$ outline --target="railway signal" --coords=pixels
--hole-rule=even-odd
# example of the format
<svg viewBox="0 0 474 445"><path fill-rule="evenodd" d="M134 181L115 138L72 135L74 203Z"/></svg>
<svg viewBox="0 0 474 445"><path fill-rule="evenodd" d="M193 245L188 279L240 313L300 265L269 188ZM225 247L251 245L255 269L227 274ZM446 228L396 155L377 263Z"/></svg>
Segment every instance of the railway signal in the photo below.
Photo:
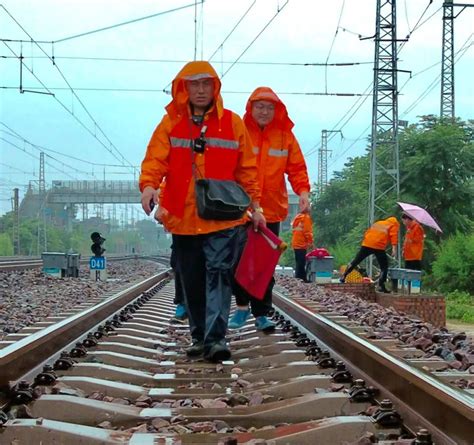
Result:
<svg viewBox="0 0 474 445"><path fill-rule="evenodd" d="M106 249L102 247L103 242L107 239L103 238L99 232L93 232L91 235L91 241L92 239L93 243L91 246L91 250L93 253L95 257L102 257L104 252L106 251Z"/></svg>
<svg viewBox="0 0 474 445"><path fill-rule="evenodd" d="M90 276L92 280L99 281L106 281L107 277L106 266L106 259L103 255L106 250L102 245L106 239L102 237L99 232L93 232L90 237L93 242L91 246L91 250L94 255L90 259L89 263L90 271Z"/></svg>

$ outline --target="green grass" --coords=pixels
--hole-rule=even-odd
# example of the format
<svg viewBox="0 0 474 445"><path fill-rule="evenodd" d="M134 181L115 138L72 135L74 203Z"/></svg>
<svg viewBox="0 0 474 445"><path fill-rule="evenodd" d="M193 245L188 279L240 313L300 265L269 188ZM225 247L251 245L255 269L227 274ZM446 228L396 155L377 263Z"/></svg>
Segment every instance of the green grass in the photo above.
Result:
<svg viewBox="0 0 474 445"><path fill-rule="evenodd" d="M467 323L474 323L474 296L466 292L455 291L447 294L446 299L446 318L451 319L458 320Z"/></svg>

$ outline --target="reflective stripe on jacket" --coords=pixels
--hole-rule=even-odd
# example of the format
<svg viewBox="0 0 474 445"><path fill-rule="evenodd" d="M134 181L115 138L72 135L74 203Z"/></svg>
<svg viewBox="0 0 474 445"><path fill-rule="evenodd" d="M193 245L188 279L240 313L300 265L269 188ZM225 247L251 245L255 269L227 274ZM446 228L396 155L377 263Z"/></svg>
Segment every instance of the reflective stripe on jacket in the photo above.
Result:
<svg viewBox="0 0 474 445"><path fill-rule="evenodd" d="M297 194L310 191L310 187L306 164L299 145L292 131L293 123L289 118L285 105L269 87L260 87L253 92L247 102L244 120L253 142L253 149L258 158L259 183L262 195L260 203L267 222L279 222L285 220L288 214L288 194L285 179L286 174L293 190ZM260 100L272 101L275 105L275 115L273 121L262 130L254 120L251 114L252 102Z"/></svg>
<svg viewBox="0 0 474 445"><path fill-rule="evenodd" d="M403 256L404 260L410 261L415 260L422 260L424 241L425 235L422 227L417 221L413 221L411 226L407 230L404 241L403 248Z"/></svg>
<svg viewBox="0 0 474 445"><path fill-rule="evenodd" d="M389 243L393 246L396 246L398 242L399 223L395 217L390 217L386 219L377 221L365 232L362 244L362 246L380 250L384 250Z"/></svg>
<svg viewBox="0 0 474 445"><path fill-rule="evenodd" d="M164 224L167 230L174 234L190 235L210 233L241 224L245 220L225 221L203 220L197 215L192 168L190 141L198 136L201 128L191 121L184 81L188 76L203 73L213 76L215 87L214 104L204 117L204 125L208 126L205 136L207 142L205 153L194 155L198 176L221 179L234 179L245 189L253 201L258 201L260 197L257 174L257 159L252 150L251 139L240 117L228 110L223 110L220 95L220 82L213 68L206 62L190 62L181 71L173 82L173 100L167 107L167 112L153 134L143 161L139 184L141 192L148 185L157 190L164 178L166 181L160 203L170 213L164 219Z"/></svg>
<svg viewBox="0 0 474 445"><path fill-rule="evenodd" d="M312 221L310 215L307 213L298 213L292 223L292 249L308 249L313 243L313 238Z"/></svg>

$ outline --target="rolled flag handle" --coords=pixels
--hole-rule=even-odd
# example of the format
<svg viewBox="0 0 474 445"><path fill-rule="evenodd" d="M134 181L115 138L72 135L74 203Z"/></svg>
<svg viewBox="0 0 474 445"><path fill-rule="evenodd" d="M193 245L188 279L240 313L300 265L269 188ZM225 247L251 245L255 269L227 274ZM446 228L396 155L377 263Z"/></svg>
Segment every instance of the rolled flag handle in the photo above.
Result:
<svg viewBox="0 0 474 445"><path fill-rule="evenodd" d="M258 229L261 234L267 241L273 249L283 251L287 249L287 244L277 236L269 229L266 227L259 227Z"/></svg>

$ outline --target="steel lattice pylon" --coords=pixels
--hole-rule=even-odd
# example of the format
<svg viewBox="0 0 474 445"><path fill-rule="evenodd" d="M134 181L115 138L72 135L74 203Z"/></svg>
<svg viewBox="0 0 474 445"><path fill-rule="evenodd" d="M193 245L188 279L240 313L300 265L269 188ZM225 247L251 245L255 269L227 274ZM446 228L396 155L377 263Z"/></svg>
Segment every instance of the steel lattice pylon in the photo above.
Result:
<svg viewBox="0 0 474 445"><path fill-rule="evenodd" d="M13 225L13 255L20 255L20 248L19 225L19 191L18 187L13 189L14 194L13 201L13 219L14 217Z"/></svg>
<svg viewBox="0 0 474 445"><path fill-rule="evenodd" d="M321 196L328 184L328 155L332 150L328 150L328 133L341 133L341 138L343 133L339 130L327 130L323 129L321 133L321 145L318 152L319 167L318 172L318 180L317 197Z"/></svg>
<svg viewBox="0 0 474 445"><path fill-rule="evenodd" d="M442 48L442 60L441 83L441 103L440 118L454 118L455 114L454 74L454 20L453 9L454 9L452 0L445 0L443 4L443 25Z"/></svg>
<svg viewBox="0 0 474 445"><path fill-rule="evenodd" d="M387 209L384 209L382 200L388 199L394 203L398 200L400 184L399 179L398 115L397 64L396 4L396 0L377 0L374 69L372 123L370 159L369 198L369 225L379 218L387 215ZM373 273L371 260L369 266L369 274Z"/></svg>
<svg viewBox="0 0 474 445"><path fill-rule="evenodd" d="M319 149L318 156L319 160L318 179L318 196L321 196L327 184L327 152L328 154L327 145L327 130L322 130L321 137L321 145Z"/></svg>

